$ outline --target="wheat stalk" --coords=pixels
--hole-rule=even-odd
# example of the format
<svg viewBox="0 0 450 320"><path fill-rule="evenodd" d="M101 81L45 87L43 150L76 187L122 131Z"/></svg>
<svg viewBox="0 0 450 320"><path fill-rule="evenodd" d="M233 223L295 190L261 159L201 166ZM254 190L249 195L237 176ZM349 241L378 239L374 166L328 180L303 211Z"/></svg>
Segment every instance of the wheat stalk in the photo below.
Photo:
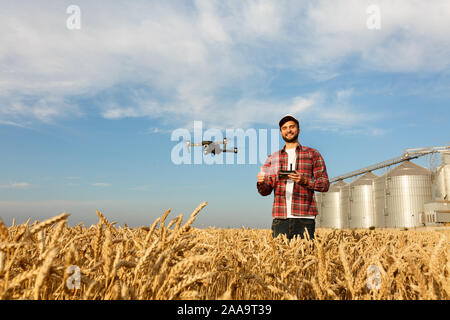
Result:
<svg viewBox="0 0 450 320"><path fill-rule="evenodd" d="M37 300L39 299L39 293L40 289L42 286L49 273L50 267L59 249L55 248L51 250L50 250L45 258L44 262L37 275L35 285L34 292L33 290L34 299Z"/></svg>
<svg viewBox="0 0 450 320"><path fill-rule="evenodd" d="M369 230L336 230L321 228L316 229L314 242L299 238L290 241L284 236L273 239L270 230L245 228L233 229L208 228L200 230L191 226L206 203L202 203L183 226L181 214L166 225L168 210L147 228L114 227L102 213L97 224L88 228L79 224L74 227L67 226L67 217L57 221L59 217L16 225L14 220L12 226L0 232L0 299L244 299L401 299L416 300L423 299L450 300L450 294L450 230L431 231L411 230L406 231L385 229ZM71 275L67 270L70 265L79 266L81 283L78 289L67 289L66 282ZM369 287L368 269L372 265L378 269L381 282L381 288ZM159 223L160 230L155 232Z"/></svg>
<svg viewBox="0 0 450 320"><path fill-rule="evenodd" d="M0 241L7 241L9 237L9 235L8 228L6 227L0 217Z"/></svg>
<svg viewBox="0 0 450 320"><path fill-rule="evenodd" d="M71 214L66 213L62 213L62 214L46 220L38 224L31 228L30 233L32 235L60 221L67 219L70 215Z"/></svg>

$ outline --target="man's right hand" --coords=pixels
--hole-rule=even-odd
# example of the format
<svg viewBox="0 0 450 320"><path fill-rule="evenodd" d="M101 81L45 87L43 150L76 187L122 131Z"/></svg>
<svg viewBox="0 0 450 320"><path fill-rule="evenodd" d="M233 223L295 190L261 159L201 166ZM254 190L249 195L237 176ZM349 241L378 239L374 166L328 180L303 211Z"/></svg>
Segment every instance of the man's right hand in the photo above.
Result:
<svg viewBox="0 0 450 320"><path fill-rule="evenodd" d="M260 171L257 176L257 182L260 183L264 182L265 178L265 174L263 170L263 166L259 167L261 168Z"/></svg>

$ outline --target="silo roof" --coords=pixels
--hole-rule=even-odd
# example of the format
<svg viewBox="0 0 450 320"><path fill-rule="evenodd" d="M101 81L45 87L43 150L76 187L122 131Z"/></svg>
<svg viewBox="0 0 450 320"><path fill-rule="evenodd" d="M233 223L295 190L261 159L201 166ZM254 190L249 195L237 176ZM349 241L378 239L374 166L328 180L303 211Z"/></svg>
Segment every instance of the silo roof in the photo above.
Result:
<svg viewBox="0 0 450 320"><path fill-rule="evenodd" d="M328 191L329 192L335 192L340 191L341 187L343 187L347 185L347 183L341 180L339 180L339 181L331 185Z"/></svg>
<svg viewBox="0 0 450 320"><path fill-rule="evenodd" d="M445 152L441 153L441 159L442 165L450 165L450 152Z"/></svg>
<svg viewBox="0 0 450 320"><path fill-rule="evenodd" d="M431 175L431 171L421 166L416 164L409 161L404 161L399 165L388 172L382 175L381 177L391 177L395 176L412 175Z"/></svg>
<svg viewBox="0 0 450 320"><path fill-rule="evenodd" d="M369 172L351 182L349 185L354 186L367 185L371 185L374 179L378 178L379 177L375 174L371 172Z"/></svg>

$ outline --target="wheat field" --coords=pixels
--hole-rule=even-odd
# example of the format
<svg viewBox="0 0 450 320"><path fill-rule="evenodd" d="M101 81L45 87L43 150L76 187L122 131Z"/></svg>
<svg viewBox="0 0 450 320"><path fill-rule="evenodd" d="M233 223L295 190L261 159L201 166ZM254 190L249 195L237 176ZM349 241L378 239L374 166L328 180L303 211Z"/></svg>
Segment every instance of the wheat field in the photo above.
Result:
<svg viewBox="0 0 450 320"><path fill-rule="evenodd" d="M289 241L284 237L272 238L270 230L250 229L198 229L190 226L207 202L197 207L184 224L182 214L168 220L170 209L146 228L117 227L98 210L99 223L88 228L82 224L72 227L67 226L68 214L64 213L42 222L26 223L7 227L0 220L0 299L197 299L357 299L445 299L450 299L450 283L449 230L429 231L405 230L348 230L316 229L315 240L297 238Z"/></svg>

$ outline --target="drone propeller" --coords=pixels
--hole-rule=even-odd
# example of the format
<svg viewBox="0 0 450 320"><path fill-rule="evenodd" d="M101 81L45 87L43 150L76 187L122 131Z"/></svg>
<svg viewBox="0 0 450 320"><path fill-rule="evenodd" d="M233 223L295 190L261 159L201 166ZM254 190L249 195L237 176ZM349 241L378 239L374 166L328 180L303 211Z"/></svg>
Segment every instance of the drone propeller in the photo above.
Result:
<svg viewBox="0 0 450 320"><path fill-rule="evenodd" d="M190 141L187 141L186 144L187 150L189 154L190 152Z"/></svg>
<svg viewBox="0 0 450 320"><path fill-rule="evenodd" d="M192 143L189 141L187 141L186 144L187 150L189 154L190 152L190 147L195 146L206 146L210 144L212 142L210 141L202 141L202 143Z"/></svg>

